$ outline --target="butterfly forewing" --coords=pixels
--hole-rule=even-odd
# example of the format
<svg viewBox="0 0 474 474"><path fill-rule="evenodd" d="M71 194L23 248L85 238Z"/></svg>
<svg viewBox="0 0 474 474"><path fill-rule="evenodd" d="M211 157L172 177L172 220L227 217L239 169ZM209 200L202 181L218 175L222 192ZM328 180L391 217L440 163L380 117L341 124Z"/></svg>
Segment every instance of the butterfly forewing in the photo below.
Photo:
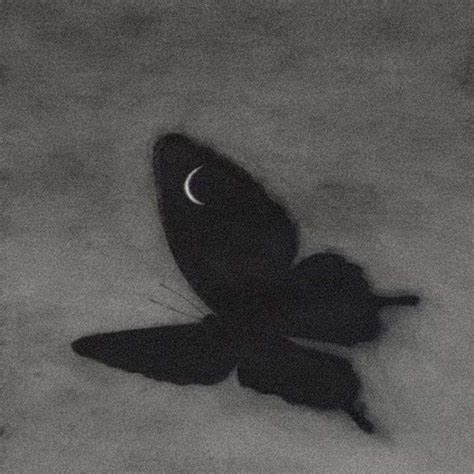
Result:
<svg viewBox="0 0 474 474"><path fill-rule="evenodd" d="M237 363L237 354L234 342L223 329L222 325L206 321L203 323L156 327L99 334L84 337L74 341L72 346L76 353L99 361L107 365L131 372L140 373L153 379L181 384L212 384L224 380Z"/></svg>
<svg viewBox="0 0 474 474"><path fill-rule="evenodd" d="M269 294L288 271L297 253L298 243L297 229L284 208L272 199L261 185L244 170L227 158L211 149L181 135L171 134L159 139L154 150L153 162L160 212L168 243L179 268L199 297L218 315L252 311ZM198 167L190 186L203 205L196 204L184 191L184 182Z"/></svg>

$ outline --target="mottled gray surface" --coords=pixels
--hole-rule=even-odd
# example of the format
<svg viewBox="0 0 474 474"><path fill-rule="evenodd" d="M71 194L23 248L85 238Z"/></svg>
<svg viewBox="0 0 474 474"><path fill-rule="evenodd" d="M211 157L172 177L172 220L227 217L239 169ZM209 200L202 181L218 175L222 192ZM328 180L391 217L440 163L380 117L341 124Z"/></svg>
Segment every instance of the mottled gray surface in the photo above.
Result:
<svg viewBox="0 0 474 474"><path fill-rule="evenodd" d="M2 473L177 472L342 472L468 472L472 470L473 382L473 256L474 46L472 2L269 1L88 1L4 1L0 1L1 305ZM148 157L151 142L160 131L180 130L205 140L234 157L286 203L302 227L302 255L333 245L365 265L380 289L401 287L421 292L425 303L398 316L388 312L389 330L379 347L368 347L352 352L367 388L366 398L370 411L390 435L382 440L363 435L345 417L297 408L238 387L234 377L216 387L179 387L116 371L73 355L69 343L84 334L185 320L147 301L151 297L185 308L158 287L163 281L191 295L173 263L158 220Z"/></svg>

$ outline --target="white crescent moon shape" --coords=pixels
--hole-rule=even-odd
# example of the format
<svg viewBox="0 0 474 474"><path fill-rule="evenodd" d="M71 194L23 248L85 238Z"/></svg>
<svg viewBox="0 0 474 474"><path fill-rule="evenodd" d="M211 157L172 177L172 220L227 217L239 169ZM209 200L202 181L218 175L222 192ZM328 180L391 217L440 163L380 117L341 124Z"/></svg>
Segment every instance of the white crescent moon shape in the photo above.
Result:
<svg viewBox="0 0 474 474"><path fill-rule="evenodd" d="M204 203L198 200L192 193L190 189L190 185L193 175L204 165L201 165L190 172L186 179L184 183L184 191L188 199L195 204L200 205L204 205Z"/></svg>

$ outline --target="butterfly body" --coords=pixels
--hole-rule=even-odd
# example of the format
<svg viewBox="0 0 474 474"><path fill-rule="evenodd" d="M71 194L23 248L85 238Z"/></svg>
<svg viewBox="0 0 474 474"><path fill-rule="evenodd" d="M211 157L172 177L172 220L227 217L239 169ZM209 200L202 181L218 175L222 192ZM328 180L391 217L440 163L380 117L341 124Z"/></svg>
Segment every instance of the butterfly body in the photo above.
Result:
<svg viewBox="0 0 474 474"><path fill-rule="evenodd" d="M332 252L316 254L294 264L298 249L298 231L285 209L268 195L264 188L245 171L226 157L184 135L170 134L160 138L154 147L153 166L161 218L169 246L179 268L192 288L212 312L199 323L132 330L83 337L73 343L73 349L79 354L130 372L137 372L155 379L180 384L196 383L211 384L223 381L236 367L239 383L262 393L277 395L289 402L324 409L339 409L347 412L364 432L374 432L374 427L366 417L359 398L361 383L350 362L343 357L300 346L290 338L298 337L348 346L377 339L382 331L378 314L384 305L416 305L419 299L413 295L382 297L374 293L359 266Z"/></svg>

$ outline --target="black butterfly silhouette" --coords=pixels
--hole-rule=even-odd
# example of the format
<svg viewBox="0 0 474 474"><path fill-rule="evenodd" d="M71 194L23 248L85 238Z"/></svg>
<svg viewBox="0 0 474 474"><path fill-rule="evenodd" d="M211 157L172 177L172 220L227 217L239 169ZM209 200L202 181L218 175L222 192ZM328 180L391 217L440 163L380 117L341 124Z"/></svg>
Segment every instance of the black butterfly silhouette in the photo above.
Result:
<svg viewBox="0 0 474 474"><path fill-rule="evenodd" d="M214 384L224 380L236 366L239 383L262 393L278 395L288 402L323 409L339 409L348 413L361 429L368 433L374 432L374 426L365 415L365 408L359 397L361 383L348 359L297 344L292 338L303 338L346 346L376 340L382 331L379 312L386 305L417 305L420 299L415 295L383 296L373 293L359 266L332 252L315 254L294 265L298 247L298 230L283 207L270 198L261 184L229 159L208 147L181 134L167 134L157 141L153 150L153 165L161 216L169 246L179 268L195 292L213 312L197 323L137 329L82 337L71 344L75 352L129 372L137 372L157 380L181 384Z"/></svg>

